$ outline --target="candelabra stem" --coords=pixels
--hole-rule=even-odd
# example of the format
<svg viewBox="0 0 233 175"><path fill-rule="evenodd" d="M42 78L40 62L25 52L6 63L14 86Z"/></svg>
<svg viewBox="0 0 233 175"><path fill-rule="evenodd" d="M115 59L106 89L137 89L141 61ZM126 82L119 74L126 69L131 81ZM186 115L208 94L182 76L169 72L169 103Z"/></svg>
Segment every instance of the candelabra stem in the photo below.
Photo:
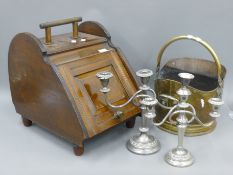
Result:
<svg viewBox="0 0 233 175"><path fill-rule="evenodd" d="M142 111L143 115L142 113L141 126L139 129L141 133L143 133L147 134L149 130L148 123L148 121L144 114L144 111Z"/></svg>
<svg viewBox="0 0 233 175"><path fill-rule="evenodd" d="M142 109L141 125L139 128L140 133L130 138L127 144L127 146L128 150L134 153L144 155L152 154L160 150L160 142L153 136L148 134L149 130L148 122L148 118L145 116L146 110L147 109Z"/></svg>
<svg viewBox="0 0 233 175"><path fill-rule="evenodd" d="M177 126L178 130L178 144L177 148L181 148L182 150L183 146L184 134L185 134L186 126L182 125L184 126L180 125L179 125Z"/></svg>
<svg viewBox="0 0 233 175"><path fill-rule="evenodd" d="M185 113L179 113L181 114L177 117L177 121L178 139L178 143L177 147L168 152L165 157L165 161L171 165L177 167L186 167L192 165L194 161L194 159L190 152L186 149L183 146L183 141L186 128L187 128L188 120L185 115Z"/></svg>

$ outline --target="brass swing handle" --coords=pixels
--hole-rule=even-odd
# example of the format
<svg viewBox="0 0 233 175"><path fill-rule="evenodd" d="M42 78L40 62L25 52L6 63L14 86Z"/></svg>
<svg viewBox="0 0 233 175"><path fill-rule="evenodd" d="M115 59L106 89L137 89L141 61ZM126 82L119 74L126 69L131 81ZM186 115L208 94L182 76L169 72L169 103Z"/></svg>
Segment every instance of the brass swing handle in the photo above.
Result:
<svg viewBox="0 0 233 175"><path fill-rule="evenodd" d="M220 87L222 87L222 80L221 76L222 70L221 71L222 67L220 61L217 55L211 46L205 41L198 37L197 37L190 35L180 35L182 36L178 36L171 38L173 39L168 40L166 44L162 46L162 47L159 52L157 59L157 63L156 72L157 76L158 76L160 69L160 67L161 59L166 48L171 44L176 41L181 40L192 40L199 43L207 49L213 58L215 62L217 68L218 82Z"/></svg>
<svg viewBox="0 0 233 175"><path fill-rule="evenodd" d="M75 18L71 18L59 20L48 22L43 23L38 26L42 29L45 29L45 42L46 44L50 44L52 43L51 28L52 27L68 24L72 23L73 32L72 35L73 38L76 39L78 38L78 22L81 22L82 20L82 18L80 17L73 17Z"/></svg>

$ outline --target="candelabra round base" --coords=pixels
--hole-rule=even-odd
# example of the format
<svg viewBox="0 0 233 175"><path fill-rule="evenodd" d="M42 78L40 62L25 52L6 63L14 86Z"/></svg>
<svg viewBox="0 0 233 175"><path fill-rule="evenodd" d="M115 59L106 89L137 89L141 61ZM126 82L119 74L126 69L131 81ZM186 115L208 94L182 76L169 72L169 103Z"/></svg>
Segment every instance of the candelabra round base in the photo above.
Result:
<svg viewBox="0 0 233 175"><path fill-rule="evenodd" d="M128 150L136 154L145 155L151 154L155 153L160 150L160 142L151 135L148 135L144 133L141 133L143 134L133 136L128 142L127 145Z"/></svg>
<svg viewBox="0 0 233 175"><path fill-rule="evenodd" d="M165 161L169 164L176 167L185 167L190 166L194 163L194 159L190 152L187 150L183 148L175 148L173 149L167 153L165 157Z"/></svg>

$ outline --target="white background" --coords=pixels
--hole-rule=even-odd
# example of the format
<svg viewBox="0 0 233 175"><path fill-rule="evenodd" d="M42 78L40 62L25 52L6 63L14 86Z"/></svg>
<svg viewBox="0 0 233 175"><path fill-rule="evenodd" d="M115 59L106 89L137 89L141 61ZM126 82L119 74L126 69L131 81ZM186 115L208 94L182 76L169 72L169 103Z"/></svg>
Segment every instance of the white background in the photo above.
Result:
<svg viewBox="0 0 233 175"><path fill-rule="evenodd" d="M233 30L233 3L229 0L191 0L146 0L142 1L130 0L83 0L63 0L58 1L40 0L0 0L0 7L0 124L0 174L24 174L81 174L110 174L128 173L137 174L204 174L232 174L233 156L233 122L229 116L229 112L233 110L232 90L233 86L232 80L233 60L232 62ZM11 99L9 89L7 67L7 57L9 44L14 35L21 32L30 32L39 37L43 37L44 31L39 28L39 23L82 15L84 21L89 20L95 20L103 24L111 34L113 43L122 49L134 70L142 68L154 68L156 56L162 44L172 36L183 34L192 34L200 37L209 42L214 48L221 60L222 64L226 66L228 72L225 81L224 97L225 103L222 117L219 121L217 129L211 134L199 137L186 138L185 144L193 153L196 158L196 163L191 168L179 169L171 167L163 161L163 156L168 150L176 145L176 136L161 131L154 127L152 132L162 141L162 148L159 153L149 156L138 156L128 152L125 148L125 141L137 131L137 126L133 129L129 130L121 126L117 127L109 132L86 143L85 152L82 157L75 157L72 152L72 145L61 139L36 126L26 128L22 126L19 115L15 111ZM196 44L186 41L170 46L164 58L186 56L212 58L205 50ZM53 29L53 34L71 32L71 25Z"/></svg>

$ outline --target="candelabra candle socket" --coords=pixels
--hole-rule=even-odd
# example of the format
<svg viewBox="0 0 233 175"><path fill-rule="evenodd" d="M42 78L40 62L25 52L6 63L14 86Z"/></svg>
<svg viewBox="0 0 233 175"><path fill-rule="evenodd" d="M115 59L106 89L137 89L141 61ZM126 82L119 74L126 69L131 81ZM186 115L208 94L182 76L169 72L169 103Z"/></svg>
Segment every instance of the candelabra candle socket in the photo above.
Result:
<svg viewBox="0 0 233 175"><path fill-rule="evenodd" d="M194 80L194 75L190 73L182 72L183 73L179 73L178 75L181 79L182 86L188 86L190 83L193 78Z"/></svg>
<svg viewBox="0 0 233 175"><path fill-rule="evenodd" d="M155 108L156 103L157 105L158 100L154 98L150 97L147 97L145 98L140 101L140 105L141 103L145 109L146 112L145 112L144 116L149 119L152 119L156 117Z"/></svg>
<svg viewBox="0 0 233 175"><path fill-rule="evenodd" d="M212 112L209 113L210 116L216 118L220 117L221 115L219 112L220 107L224 104L223 100L220 98L211 98L207 101L212 105Z"/></svg>
<svg viewBox="0 0 233 175"><path fill-rule="evenodd" d="M110 72L100 72L96 74L96 77L100 80L102 87L100 90L101 92L106 93L110 91L110 88L108 88L109 80L112 76L113 78L113 74Z"/></svg>
<svg viewBox="0 0 233 175"><path fill-rule="evenodd" d="M181 78L182 86L181 88L177 90L177 93L180 97L180 101L183 102L187 101L188 98L191 94L191 92L187 87L190 83L193 78L194 80L194 76L193 74L182 72L184 73L180 73L177 75Z"/></svg>
<svg viewBox="0 0 233 175"><path fill-rule="evenodd" d="M138 71L137 70L136 74L140 79L140 80L142 84L143 85L139 87L141 88L139 89L146 90L150 89L149 84L150 78L153 74L153 71L152 71L148 69L142 69Z"/></svg>

